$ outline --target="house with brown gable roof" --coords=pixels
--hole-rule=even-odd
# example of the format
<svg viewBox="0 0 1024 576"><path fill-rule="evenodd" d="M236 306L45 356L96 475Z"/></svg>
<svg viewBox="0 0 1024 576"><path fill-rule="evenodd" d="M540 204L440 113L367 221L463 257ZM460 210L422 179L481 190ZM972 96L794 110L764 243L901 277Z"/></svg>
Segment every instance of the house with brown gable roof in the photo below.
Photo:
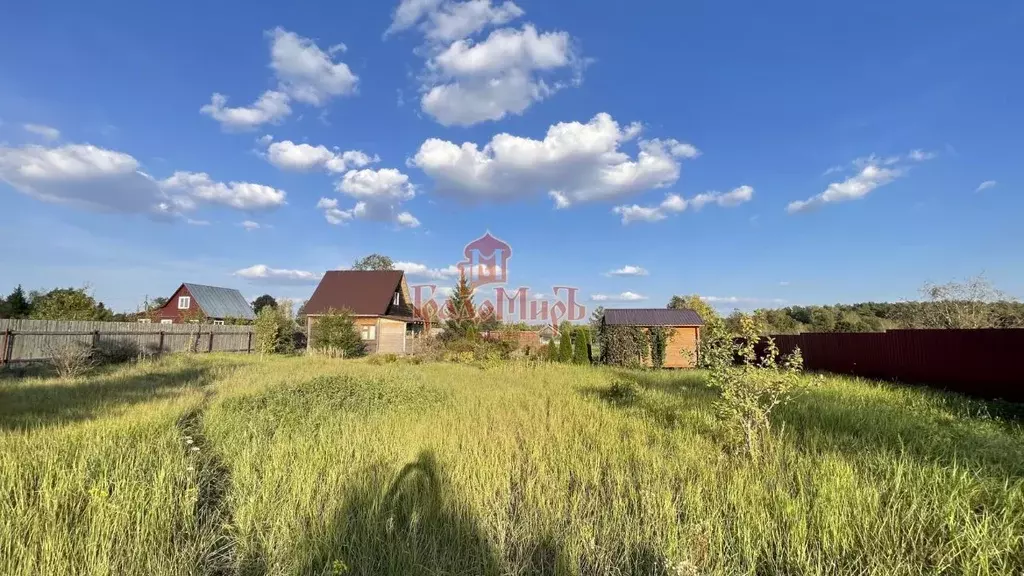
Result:
<svg viewBox="0 0 1024 576"><path fill-rule="evenodd" d="M326 272L311 297L303 307L307 318L307 336L315 330L315 319L332 311L346 311L351 314L369 353L388 353L403 354L412 349L409 339L422 328L423 321L416 316L404 272L399 270L368 271L345 270Z"/></svg>

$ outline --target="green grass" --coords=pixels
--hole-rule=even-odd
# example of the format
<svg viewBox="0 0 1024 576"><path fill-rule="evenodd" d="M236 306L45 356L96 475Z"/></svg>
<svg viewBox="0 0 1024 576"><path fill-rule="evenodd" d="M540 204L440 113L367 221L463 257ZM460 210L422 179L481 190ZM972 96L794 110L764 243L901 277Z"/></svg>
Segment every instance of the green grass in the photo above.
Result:
<svg viewBox="0 0 1024 576"><path fill-rule="evenodd" d="M730 454L712 405L716 396L698 372L634 372L567 366L422 364L212 355L168 358L154 363L102 371L69 383L44 378L0 379L0 574L148 575L253 574L1024 574L1024 431L1012 408L923 390L833 378L776 412L773 452L757 464Z"/></svg>

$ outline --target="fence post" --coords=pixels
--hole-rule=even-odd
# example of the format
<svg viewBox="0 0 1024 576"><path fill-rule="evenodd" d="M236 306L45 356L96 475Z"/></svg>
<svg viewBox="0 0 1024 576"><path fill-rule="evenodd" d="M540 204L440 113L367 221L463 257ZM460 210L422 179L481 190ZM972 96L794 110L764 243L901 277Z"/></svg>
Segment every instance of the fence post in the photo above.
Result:
<svg viewBox="0 0 1024 576"><path fill-rule="evenodd" d="M213 347L214 333L213 329L211 327L211 330L209 338L208 349L208 353L213 351Z"/></svg>
<svg viewBox="0 0 1024 576"><path fill-rule="evenodd" d="M10 328L7 328L4 333L3 340L2 349L0 349L0 366L3 366L7 364L9 360L10 343L12 334Z"/></svg>
<svg viewBox="0 0 1024 576"><path fill-rule="evenodd" d="M165 333L162 329L159 333L159 341L157 354L162 354L164 351L164 341Z"/></svg>
<svg viewBox="0 0 1024 576"><path fill-rule="evenodd" d="M248 332L248 336L247 351L246 349L247 354L251 354L252 346L252 337L253 333L251 332L252 331Z"/></svg>
<svg viewBox="0 0 1024 576"><path fill-rule="evenodd" d="M100 339L100 330L94 330L92 336L92 340L91 347L94 349L98 348L99 343Z"/></svg>

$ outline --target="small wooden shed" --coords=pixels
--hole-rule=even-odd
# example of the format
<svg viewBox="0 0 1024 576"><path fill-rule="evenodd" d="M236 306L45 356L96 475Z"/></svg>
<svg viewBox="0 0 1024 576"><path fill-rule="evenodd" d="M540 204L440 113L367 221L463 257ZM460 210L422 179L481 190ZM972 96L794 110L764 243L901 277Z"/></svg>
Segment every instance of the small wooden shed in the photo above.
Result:
<svg viewBox="0 0 1024 576"><path fill-rule="evenodd" d="M606 309L601 321L604 326L631 326L644 328L657 327L664 327L668 329L669 337L663 366L669 368L691 368L697 365L700 334L704 322L695 311L688 309L671 309L663 308L641 309L637 308L625 309ZM652 364L649 357L644 360L647 365Z"/></svg>

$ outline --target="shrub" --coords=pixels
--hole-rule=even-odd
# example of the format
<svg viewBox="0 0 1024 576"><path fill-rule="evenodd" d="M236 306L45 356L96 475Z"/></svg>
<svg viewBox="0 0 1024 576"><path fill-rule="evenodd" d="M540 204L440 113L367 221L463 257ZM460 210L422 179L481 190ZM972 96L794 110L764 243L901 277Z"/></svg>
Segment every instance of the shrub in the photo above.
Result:
<svg viewBox="0 0 1024 576"><path fill-rule="evenodd" d="M72 340L62 339L58 342L51 342L44 346L44 350L49 357L51 363L57 372L59 377L63 379L69 379L74 378L82 374L94 365L91 347L83 342Z"/></svg>
<svg viewBox="0 0 1024 576"><path fill-rule="evenodd" d="M255 352L261 355L271 354L275 352L279 334L279 325L275 308L270 306L264 306L258 313L254 326L253 343Z"/></svg>
<svg viewBox="0 0 1024 576"><path fill-rule="evenodd" d="M568 363L572 361L572 346L571 329L567 328L560 331L559 340L559 345L558 360L564 363Z"/></svg>
<svg viewBox="0 0 1024 576"><path fill-rule="evenodd" d="M316 352L335 357L357 357L366 354L366 348L349 312L344 310L340 311L331 310L327 314L316 318L311 335L313 348Z"/></svg>
<svg viewBox="0 0 1024 576"><path fill-rule="evenodd" d="M140 347L135 341L124 339L113 339L111 340L100 340L92 350L91 355L94 364L99 365L125 363L133 361L138 359L144 355Z"/></svg>
<svg viewBox="0 0 1024 576"><path fill-rule="evenodd" d="M396 363L399 358L397 354L391 353L386 353L384 354L376 354L370 357L369 362L374 365L379 365L392 363Z"/></svg>
<svg viewBox="0 0 1024 576"><path fill-rule="evenodd" d="M572 360L574 364L579 364L581 365L590 364L590 360L588 352L589 336L589 330L584 326L579 326L574 331L574 348Z"/></svg>
<svg viewBox="0 0 1024 576"><path fill-rule="evenodd" d="M719 364L710 371L709 382L721 391L721 397L716 406L719 417L729 428L735 441L739 443L743 452L756 459L769 444L771 423L770 416L774 408L789 401L801 383L802 358L799 349L779 363L778 352L773 339L768 338L765 352L759 361L754 347L759 339L757 326L752 317L745 315L739 319L741 335L731 349L740 360L740 365Z"/></svg>
<svg viewBox="0 0 1024 576"><path fill-rule="evenodd" d="M547 361L554 362L558 361L558 349L553 339L550 339L547 344L545 350L545 358Z"/></svg>

